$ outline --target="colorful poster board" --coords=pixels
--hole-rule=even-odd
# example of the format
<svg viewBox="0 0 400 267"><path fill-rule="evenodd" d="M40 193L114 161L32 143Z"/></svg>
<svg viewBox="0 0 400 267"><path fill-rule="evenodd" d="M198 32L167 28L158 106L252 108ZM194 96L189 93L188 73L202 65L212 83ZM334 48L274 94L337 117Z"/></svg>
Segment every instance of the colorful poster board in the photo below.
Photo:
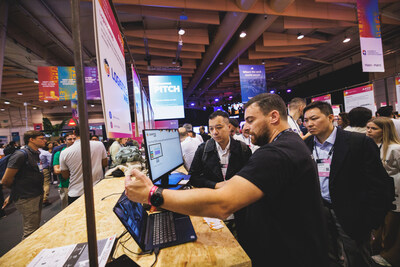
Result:
<svg viewBox="0 0 400 267"><path fill-rule="evenodd" d="M182 77L179 75L162 76L148 75L149 90L150 104L153 109L154 113L154 120L173 119L185 118L184 107L183 92L182 81ZM147 111L149 112L149 118L151 117L150 115L151 111Z"/></svg>
<svg viewBox="0 0 400 267"><path fill-rule="evenodd" d="M141 84L139 78L133 65L131 65L133 85L134 96L135 106L135 136L138 137L142 135L143 134L144 124L144 117L142 103L142 95Z"/></svg>
<svg viewBox="0 0 400 267"><path fill-rule="evenodd" d="M400 76L396 76L398 77L395 77L395 85L396 89L397 101L396 105L397 107L397 111L400 111Z"/></svg>
<svg viewBox="0 0 400 267"><path fill-rule="evenodd" d="M332 108L334 116L338 116L341 111L340 106L341 105L332 105Z"/></svg>
<svg viewBox="0 0 400 267"><path fill-rule="evenodd" d="M86 67L84 68L85 78L85 85L87 100L100 100L101 98L99 83L99 81L97 67Z"/></svg>
<svg viewBox="0 0 400 267"><path fill-rule="evenodd" d="M329 103L331 105L332 105L331 98L331 94L326 94L328 95L325 95L317 97L311 99L312 102L319 101L321 101Z"/></svg>
<svg viewBox="0 0 400 267"><path fill-rule="evenodd" d="M101 95L104 118L108 138L117 138L132 137L132 130L128 92L126 72L124 52L124 43L112 10L108 0L93 0L95 38L98 69L99 73L99 80Z"/></svg>
<svg viewBox="0 0 400 267"><path fill-rule="evenodd" d="M345 110L346 112L350 112L350 110L356 107L364 107L370 109L374 114L376 110L376 109L374 97L373 86L373 84L363 86L347 90L344 91L344 98Z"/></svg>
<svg viewBox="0 0 400 267"><path fill-rule="evenodd" d="M76 99L77 97L76 75L75 68L73 67L58 67L59 89L59 99L60 101L65 100L69 100Z"/></svg>
<svg viewBox="0 0 400 267"><path fill-rule="evenodd" d="M52 101L58 101L59 99L59 94L58 71L58 67L54 66L49 66L51 67L38 67L39 92L39 101L47 100Z"/></svg>
<svg viewBox="0 0 400 267"><path fill-rule="evenodd" d="M77 95L76 78L75 67L70 67L44 66L46 67L38 67L39 93L39 101L47 100L52 101L69 100L76 99ZM97 67L84 67L86 95L88 100L100 100L101 98L98 78Z"/></svg>
<svg viewBox="0 0 400 267"><path fill-rule="evenodd" d="M242 99L242 103L246 103L253 97L259 94L267 92L267 88L265 72L265 65L239 65L239 70L241 90Z"/></svg>
<svg viewBox="0 0 400 267"><path fill-rule="evenodd" d="M363 72L384 72L384 63L382 46L381 33L381 29L379 15L378 0L357 0L357 10L359 26L360 43L361 53Z"/></svg>

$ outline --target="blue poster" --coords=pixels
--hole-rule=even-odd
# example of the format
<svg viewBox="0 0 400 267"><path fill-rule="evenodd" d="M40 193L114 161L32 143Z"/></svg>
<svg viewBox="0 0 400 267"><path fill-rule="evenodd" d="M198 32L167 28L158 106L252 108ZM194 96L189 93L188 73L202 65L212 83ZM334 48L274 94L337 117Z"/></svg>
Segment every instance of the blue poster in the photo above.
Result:
<svg viewBox="0 0 400 267"><path fill-rule="evenodd" d="M180 76L150 76L149 74L148 78L150 95L150 102L154 112L154 120L169 119L175 119L184 118L184 102L183 98L182 77Z"/></svg>
<svg viewBox="0 0 400 267"><path fill-rule="evenodd" d="M58 67L59 89L59 99L60 101L64 100L68 100L77 99L77 94L76 77L75 68L73 67Z"/></svg>
<svg viewBox="0 0 400 267"><path fill-rule="evenodd" d="M265 65L239 65L240 82L241 86L242 102L245 103L249 101L253 97L259 94L264 93L267 91L266 79L265 74Z"/></svg>

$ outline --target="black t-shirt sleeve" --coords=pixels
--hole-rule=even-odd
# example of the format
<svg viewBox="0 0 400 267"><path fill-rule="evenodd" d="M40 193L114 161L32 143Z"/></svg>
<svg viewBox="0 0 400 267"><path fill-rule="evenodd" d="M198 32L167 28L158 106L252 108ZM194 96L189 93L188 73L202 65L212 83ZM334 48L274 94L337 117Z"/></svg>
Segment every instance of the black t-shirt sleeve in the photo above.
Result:
<svg viewBox="0 0 400 267"><path fill-rule="evenodd" d="M10 157L8 161L7 168L17 169L21 169L24 164L26 160L25 158L25 154L21 151L15 151Z"/></svg>
<svg viewBox="0 0 400 267"><path fill-rule="evenodd" d="M290 161L283 153L278 150L271 147L265 147L257 150L251 157L248 162L237 174L238 175L248 180L262 190L267 197L273 199L280 195L283 189L288 183L291 178L292 180L292 174L290 173L293 168L289 163Z"/></svg>

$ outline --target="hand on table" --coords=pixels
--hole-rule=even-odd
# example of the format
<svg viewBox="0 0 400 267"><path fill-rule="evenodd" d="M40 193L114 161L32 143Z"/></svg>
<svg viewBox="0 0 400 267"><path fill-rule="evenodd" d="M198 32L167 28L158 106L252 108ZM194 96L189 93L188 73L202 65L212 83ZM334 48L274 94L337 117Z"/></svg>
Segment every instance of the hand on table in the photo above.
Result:
<svg viewBox="0 0 400 267"><path fill-rule="evenodd" d="M130 174L126 176L125 181L125 193L128 198L132 201L140 203L148 203L148 199L149 193L151 189L153 186L153 184L149 178L141 172L135 169L133 169Z"/></svg>

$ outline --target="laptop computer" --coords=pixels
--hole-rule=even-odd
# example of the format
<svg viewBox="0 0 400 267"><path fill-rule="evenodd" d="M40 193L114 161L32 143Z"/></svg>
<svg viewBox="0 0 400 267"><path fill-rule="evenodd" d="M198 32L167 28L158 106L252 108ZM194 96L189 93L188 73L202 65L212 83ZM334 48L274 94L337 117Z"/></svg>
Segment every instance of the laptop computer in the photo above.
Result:
<svg viewBox="0 0 400 267"><path fill-rule="evenodd" d="M190 219L189 216L176 213L169 211L165 211L160 213L156 213L148 215L147 213L141 204L129 200L123 192L113 209L114 212L142 250L143 251L150 251L157 247L162 248L169 247L197 240L197 237Z"/></svg>

